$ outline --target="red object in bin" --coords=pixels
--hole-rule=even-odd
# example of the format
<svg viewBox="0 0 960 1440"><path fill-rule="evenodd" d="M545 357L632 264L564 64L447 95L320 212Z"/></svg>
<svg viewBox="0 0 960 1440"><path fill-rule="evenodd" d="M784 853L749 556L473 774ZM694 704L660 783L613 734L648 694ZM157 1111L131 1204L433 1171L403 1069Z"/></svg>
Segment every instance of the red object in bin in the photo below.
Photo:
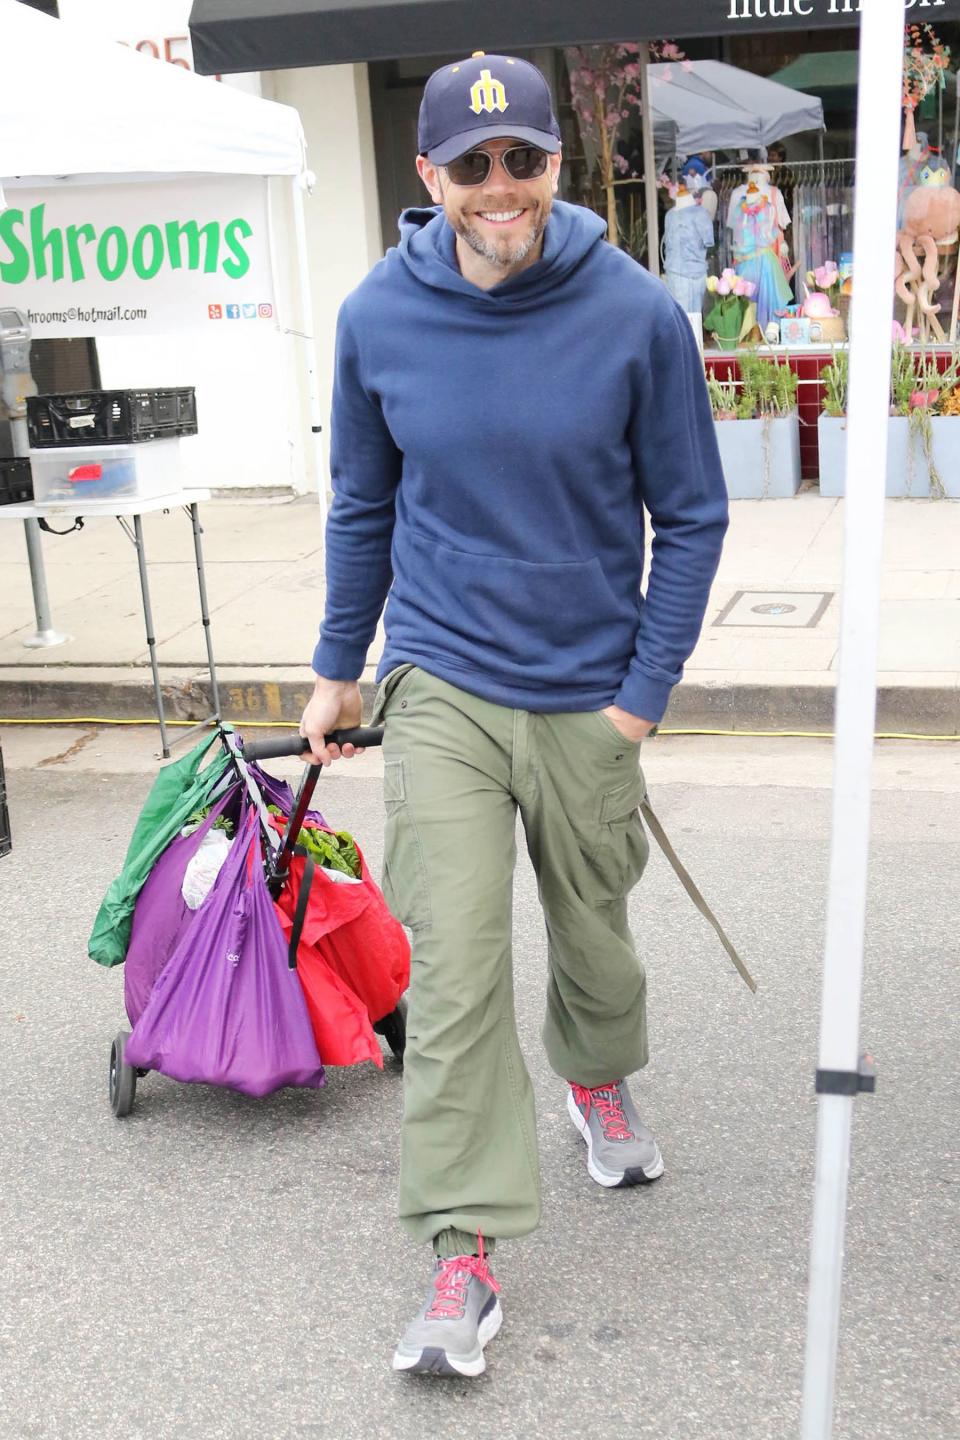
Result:
<svg viewBox="0 0 960 1440"><path fill-rule="evenodd" d="M102 479L103 469L102 464L90 463L77 466L68 471L67 479L73 483L95 481Z"/></svg>
<svg viewBox="0 0 960 1440"><path fill-rule="evenodd" d="M297 967L318 1049L325 1065L349 1065L370 1059L382 1069L382 1053L371 1023L393 1012L409 983L410 946L402 926L392 915L357 846L361 864L361 883L352 884L335 881L323 867L316 866L297 955ZM285 935L289 938L304 871L305 859L294 856L288 881L274 904ZM285 823L274 820L277 829L282 831Z"/></svg>

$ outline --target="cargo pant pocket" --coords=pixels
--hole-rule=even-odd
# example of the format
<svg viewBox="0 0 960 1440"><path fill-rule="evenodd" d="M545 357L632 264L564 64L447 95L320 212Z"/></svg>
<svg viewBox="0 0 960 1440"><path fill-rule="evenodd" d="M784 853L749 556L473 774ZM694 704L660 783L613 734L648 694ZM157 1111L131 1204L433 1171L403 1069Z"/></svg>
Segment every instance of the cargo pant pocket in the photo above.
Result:
<svg viewBox="0 0 960 1440"><path fill-rule="evenodd" d="M588 863L594 892L599 903L609 903L623 899L642 876L649 856L649 842L639 814L639 806L645 794L645 782L640 768L627 781L601 794L599 802L597 842L589 857Z"/></svg>
<svg viewBox="0 0 960 1440"><path fill-rule="evenodd" d="M430 899L421 841L408 796L409 761L403 756L391 756L384 761L384 799L386 814L383 884L384 895L393 914L400 922L414 932L427 930L432 922Z"/></svg>

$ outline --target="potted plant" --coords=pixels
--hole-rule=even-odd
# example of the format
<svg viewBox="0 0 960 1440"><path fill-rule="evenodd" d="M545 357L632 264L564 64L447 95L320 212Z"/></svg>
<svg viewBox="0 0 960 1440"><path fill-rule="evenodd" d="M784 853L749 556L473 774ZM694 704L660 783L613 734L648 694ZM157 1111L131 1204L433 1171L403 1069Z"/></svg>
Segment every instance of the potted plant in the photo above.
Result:
<svg viewBox="0 0 960 1440"><path fill-rule="evenodd" d="M730 498L785 498L795 495L801 482L798 413L796 403L797 377L786 360L765 357L751 350L739 356L740 381L721 381L713 376L708 382L718 444Z"/></svg>
<svg viewBox="0 0 960 1440"><path fill-rule="evenodd" d="M893 347L885 493L889 497L960 498L960 352L956 352L943 370L934 356L914 353L898 342ZM838 353L820 375L826 389L823 410L819 420L820 493L837 497L844 493L846 456L848 357Z"/></svg>
<svg viewBox="0 0 960 1440"><path fill-rule="evenodd" d="M756 322L756 310L751 298L755 292L757 285L740 277L734 269L727 267L720 276L708 276L706 283L707 290L714 296L714 303L704 317L703 326L705 332L712 333L718 348L734 351L750 333Z"/></svg>
<svg viewBox="0 0 960 1440"><path fill-rule="evenodd" d="M820 372L820 380L824 387L823 407L818 423L819 469L819 488L822 495L836 497L844 494L846 443L846 423L849 377L849 354L845 351L835 351L831 360Z"/></svg>

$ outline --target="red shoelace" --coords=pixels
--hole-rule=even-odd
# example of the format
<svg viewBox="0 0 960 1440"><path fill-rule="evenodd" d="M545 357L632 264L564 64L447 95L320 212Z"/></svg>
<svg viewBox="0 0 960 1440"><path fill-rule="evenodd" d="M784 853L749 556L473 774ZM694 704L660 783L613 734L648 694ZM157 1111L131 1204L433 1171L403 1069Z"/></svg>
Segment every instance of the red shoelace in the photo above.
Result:
<svg viewBox="0 0 960 1440"><path fill-rule="evenodd" d="M494 1292L499 1292L500 1287L490 1271L485 1257L482 1236L478 1235L479 1254L452 1257L443 1261L434 1280L436 1296L425 1316L427 1320L460 1319L465 1310L467 1288L471 1277L474 1276L490 1287Z"/></svg>
<svg viewBox="0 0 960 1440"><path fill-rule="evenodd" d="M630 1141L635 1138L623 1110L619 1087L616 1081L603 1086L588 1088L573 1084L571 1086L576 1103L584 1112L585 1119L589 1117L591 1107L597 1111L605 1139L612 1141Z"/></svg>

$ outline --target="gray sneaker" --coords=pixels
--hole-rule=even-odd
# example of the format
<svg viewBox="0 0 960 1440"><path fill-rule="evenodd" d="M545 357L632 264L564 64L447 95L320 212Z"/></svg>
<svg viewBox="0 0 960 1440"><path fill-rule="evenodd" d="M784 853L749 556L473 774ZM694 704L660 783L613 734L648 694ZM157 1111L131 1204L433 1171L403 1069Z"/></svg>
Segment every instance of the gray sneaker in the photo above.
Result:
<svg viewBox="0 0 960 1440"><path fill-rule="evenodd" d="M590 1175L600 1185L610 1188L624 1187L652 1182L662 1175L664 1167L661 1153L652 1133L641 1124L625 1081L621 1080L589 1089L571 1083L567 1101L568 1112L587 1145L587 1167Z"/></svg>
<svg viewBox="0 0 960 1440"><path fill-rule="evenodd" d="M483 1373L486 1367L483 1348L499 1332L503 1317L497 1294L500 1288L482 1255L436 1260L435 1273L427 1299L406 1330L393 1356L393 1369L422 1374L475 1377Z"/></svg>

